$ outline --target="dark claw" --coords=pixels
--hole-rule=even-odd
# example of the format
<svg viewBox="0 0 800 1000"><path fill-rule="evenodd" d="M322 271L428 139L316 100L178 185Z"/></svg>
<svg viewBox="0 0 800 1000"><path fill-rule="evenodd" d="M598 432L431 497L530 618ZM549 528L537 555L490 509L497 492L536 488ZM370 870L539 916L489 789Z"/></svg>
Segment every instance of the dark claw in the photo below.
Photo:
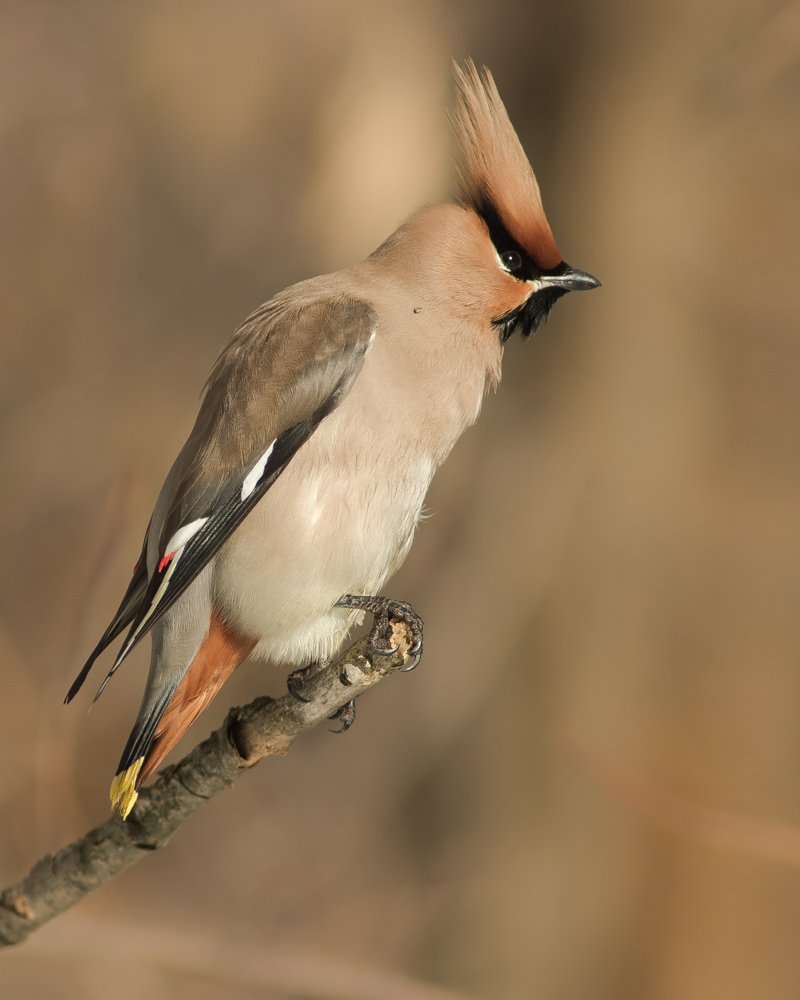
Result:
<svg viewBox="0 0 800 1000"><path fill-rule="evenodd" d="M291 672L287 678L286 683L287 689L290 695L296 700L303 703L309 703L309 699L302 694L302 689L304 682L305 667Z"/></svg>
<svg viewBox="0 0 800 1000"><path fill-rule="evenodd" d="M296 700L306 704L311 700L303 694L303 689L307 681L317 674L325 664L315 662L306 667L297 669L288 675L286 683L289 694Z"/></svg>
<svg viewBox="0 0 800 1000"><path fill-rule="evenodd" d="M340 728L329 730L335 734L342 734L348 731L353 724L356 714L356 707L355 700L353 698L341 708L329 717L330 720L340 720Z"/></svg>
<svg viewBox="0 0 800 1000"><path fill-rule="evenodd" d="M337 602L338 606L367 611L373 614L374 620L368 639L368 645L373 654L385 657L391 655L396 651L391 644L392 630L392 622L402 622L408 626L412 640L407 654L411 661L401 668L405 672L412 670L420 663L423 647L423 622L420 616L405 602L394 601L385 597L374 597L363 595L345 595Z"/></svg>
<svg viewBox="0 0 800 1000"><path fill-rule="evenodd" d="M402 672L410 672L417 668L421 660L421 646L420 651L415 655L403 666L399 668ZM411 654L413 647L409 649L409 656Z"/></svg>
<svg viewBox="0 0 800 1000"><path fill-rule="evenodd" d="M369 635L368 640L369 645L373 653L383 656L390 656L396 651L391 643L392 630L389 618L384 614L375 616L372 628Z"/></svg>

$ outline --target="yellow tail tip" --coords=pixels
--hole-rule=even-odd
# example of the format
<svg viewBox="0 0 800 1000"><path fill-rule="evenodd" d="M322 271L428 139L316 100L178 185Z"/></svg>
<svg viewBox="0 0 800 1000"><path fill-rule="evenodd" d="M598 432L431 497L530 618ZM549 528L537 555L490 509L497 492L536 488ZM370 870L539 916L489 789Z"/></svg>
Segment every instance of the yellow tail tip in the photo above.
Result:
<svg viewBox="0 0 800 1000"><path fill-rule="evenodd" d="M144 757L140 757L128 768L114 777L110 789L110 798L112 811L117 811L123 821L127 818L136 803L138 796L136 788L136 783L139 773L144 762Z"/></svg>

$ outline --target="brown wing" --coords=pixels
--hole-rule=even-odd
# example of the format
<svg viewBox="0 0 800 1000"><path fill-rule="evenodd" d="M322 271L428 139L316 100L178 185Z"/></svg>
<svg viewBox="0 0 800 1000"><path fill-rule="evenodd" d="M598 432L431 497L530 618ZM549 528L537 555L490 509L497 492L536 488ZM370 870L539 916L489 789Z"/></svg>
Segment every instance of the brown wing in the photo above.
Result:
<svg viewBox="0 0 800 1000"><path fill-rule="evenodd" d="M126 640L96 697L130 651L184 591L281 474L295 453L344 398L359 372L376 330L377 317L368 303L345 296L312 300L298 307L289 294L284 293L251 315L228 343L211 372L193 431L167 478L153 514L148 539L150 570ZM89 662L69 692L73 697L88 672Z"/></svg>

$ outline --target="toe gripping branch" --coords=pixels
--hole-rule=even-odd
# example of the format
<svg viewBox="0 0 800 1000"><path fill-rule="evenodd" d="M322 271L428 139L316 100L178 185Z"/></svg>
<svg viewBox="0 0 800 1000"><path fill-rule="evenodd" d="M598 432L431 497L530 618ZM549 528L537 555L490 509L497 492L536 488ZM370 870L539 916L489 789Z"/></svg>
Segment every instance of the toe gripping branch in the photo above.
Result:
<svg viewBox="0 0 800 1000"><path fill-rule="evenodd" d="M398 622L405 624L411 633L412 641L407 653L408 661L401 669L406 672L413 670L420 662L423 649L423 620L408 603L396 601L386 597L374 597L362 595L345 595L337 602L337 606L369 612L373 615L373 625L368 637L368 646L371 653L380 656L390 656L396 651L392 641L393 633L392 624Z"/></svg>
<svg viewBox="0 0 800 1000"><path fill-rule="evenodd" d="M389 657L398 651L394 643L394 624L401 623L407 627L411 635L411 643L404 656L405 664L397 669L407 673L416 668L420 661L423 649L423 620L409 604L380 596L376 597L361 595L345 595L338 601L336 606L369 612L373 615L373 624L367 639L368 653L373 656ZM325 664L314 663L308 667L296 670L287 677L287 687L290 694L298 701L309 702L302 690L306 684ZM353 698L329 718L340 721L340 728L331 731L338 734L346 732L354 723L356 711L355 702ZM343 672L339 679L345 686L351 683Z"/></svg>

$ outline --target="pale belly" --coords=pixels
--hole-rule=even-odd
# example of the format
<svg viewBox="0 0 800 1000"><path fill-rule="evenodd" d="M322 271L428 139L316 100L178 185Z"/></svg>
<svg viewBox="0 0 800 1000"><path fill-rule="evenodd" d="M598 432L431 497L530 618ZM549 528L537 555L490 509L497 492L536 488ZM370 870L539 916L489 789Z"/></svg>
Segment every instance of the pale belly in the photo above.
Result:
<svg viewBox="0 0 800 1000"><path fill-rule="evenodd" d="M401 462L389 451L355 464L351 453L338 455L334 438L322 429L300 451L277 482L217 555L213 575L214 603L237 631L258 640L253 656L299 666L334 654L360 614L333 607L345 593L378 594L387 578L399 567L409 550L434 468L431 459L424 454L406 455Z"/></svg>

